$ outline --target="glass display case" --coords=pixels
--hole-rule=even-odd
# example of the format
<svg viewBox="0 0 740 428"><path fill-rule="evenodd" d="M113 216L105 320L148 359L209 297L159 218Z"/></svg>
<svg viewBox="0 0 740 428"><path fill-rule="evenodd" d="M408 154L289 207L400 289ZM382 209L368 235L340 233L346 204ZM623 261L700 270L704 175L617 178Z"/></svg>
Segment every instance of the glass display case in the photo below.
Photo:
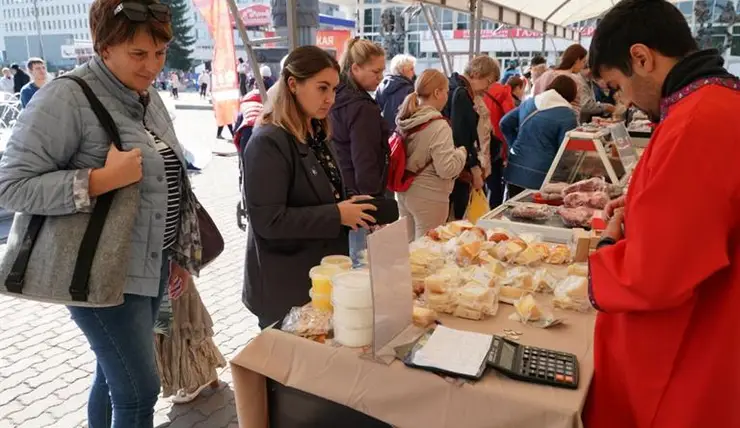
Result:
<svg viewBox="0 0 740 428"><path fill-rule="evenodd" d="M585 125L567 133L542 185L559 182L572 183L593 177L603 177L613 184L624 185L637 163L638 156L631 139L623 123L618 123L605 126Z"/></svg>

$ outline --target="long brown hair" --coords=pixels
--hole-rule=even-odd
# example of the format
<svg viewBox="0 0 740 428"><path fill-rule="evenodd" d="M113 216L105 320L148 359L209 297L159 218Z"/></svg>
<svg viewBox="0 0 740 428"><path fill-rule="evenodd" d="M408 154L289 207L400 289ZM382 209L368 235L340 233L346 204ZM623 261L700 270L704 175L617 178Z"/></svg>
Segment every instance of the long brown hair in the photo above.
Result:
<svg viewBox="0 0 740 428"><path fill-rule="evenodd" d="M356 37L349 40L340 61L341 67L341 71L340 75L343 81L357 87L357 85L351 75L351 71L352 65L356 64L362 66L368 63L378 56L386 57L384 49L372 41Z"/></svg>
<svg viewBox="0 0 740 428"><path fill-rule="evenodd" d="M405 98L399 110L396 120L397 123L414 115L419 109L419 98L427 98L432 96L435 90L440 89L447 89L449 84L448 80L443 73L435 69L427 69L420 74L415 83L415 90Z"/></svg>
<svg viewBox="0 0 740 428"><path fill-rule="evenodd" d="M561 58L560 64L555 68L558 70L571 70L577 61L584 59L588 55L588 51L584 47L579 44L573 44L566 49L563 54Z"/></svg>
<svg viewBox="0 0 740 428"><path fill-rule="evenodd" d="M276 125L288 131L300 142L305 143L308 132L307 118L295 96L288 87L288 81L291 76L299 83L311 78L329 67L339 73L340 69L338 63L331 55L320 48L312 45L297 47L285 58L285 64L278 82L276 92L263 114L260 123ZM329 121L325 118L320 121L322 127L327 133L328 138L330 134Z"/></svg>

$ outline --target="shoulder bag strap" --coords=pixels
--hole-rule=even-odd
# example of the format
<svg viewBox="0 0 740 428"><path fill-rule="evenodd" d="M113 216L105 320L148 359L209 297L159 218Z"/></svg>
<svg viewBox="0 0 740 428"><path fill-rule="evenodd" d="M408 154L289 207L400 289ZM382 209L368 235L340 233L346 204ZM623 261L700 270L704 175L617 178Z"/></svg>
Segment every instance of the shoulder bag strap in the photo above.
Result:
<svg viewBox="0 0 740 428"><path fill-rule="evenodd" d="M97 197L88 225L82 238L69 289L72 300L82 302L87 301L89 290L89 282L90 272L101 234L107 218L116 191L112 191ZM31 219L19 253L6 280L8 291L21 293L26 270L34 246L46 217L39 215L34 215ZM118 129L109 113L87 84L79 76L65 75L57 79L71 79L81 87L95 114L111 140L112 144L119 150L123 149Z"/></svg>
<svg viewBox="0 0 740 428"><path fill-rule="evenodd" d="M519 125L520 130L522 126L533 117L538 113L542 111L538 109L535 109L535 110L525 117L525 118Z"/></svg>
<svg viewBox="0 0 740 428"><path fill-rule="evenodd" d="M86 301L89 293L89 279L93 261L102 231L112 204L116 191L112 191L97 197L88 225L81 242L69 290L74 301ZM124 151L118 129L110 114L84 80L76 76L66 75L59 77L73 80L80 86L97 118L105 130L112 143L119 151Z"/></svg>
<svg viewBox="0 0 740 428"><path fill-rule="evenodd" d="M422 130L426 127L432 122L438 120L444 120L449 122L447 118L443 116L437 116L411 130L411 131L407 136L407 138L413 134L418 132ZM430 155L430 158L418 171L414 172L408 172L414 176L418 175L431 166L433 162L433 159Z"/></svg>

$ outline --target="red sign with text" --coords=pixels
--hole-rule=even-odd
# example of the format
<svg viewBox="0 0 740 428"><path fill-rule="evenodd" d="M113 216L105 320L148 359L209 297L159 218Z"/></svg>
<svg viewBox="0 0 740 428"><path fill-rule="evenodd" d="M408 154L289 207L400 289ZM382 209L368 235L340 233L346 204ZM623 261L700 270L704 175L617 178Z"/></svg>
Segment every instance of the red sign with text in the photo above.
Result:
<svg viewBox="0 0 740 428"><path fill-rule="evenodd" d="M270 6L262 4L255 4L240 9L239 13L243 22L246 27L266 27L272 25L272 18ZM231 20L232 26L235 26L233 18Z"/></svg>
<svg viewBox="0 0 740 428"><path fill-rule="evenodd" d="M348 30L319 30L317 33L317 38L316 45L324 49L332 49L336 51L336 57L338 61L344 52L347 42L352 36L352 32Z"/></svg>

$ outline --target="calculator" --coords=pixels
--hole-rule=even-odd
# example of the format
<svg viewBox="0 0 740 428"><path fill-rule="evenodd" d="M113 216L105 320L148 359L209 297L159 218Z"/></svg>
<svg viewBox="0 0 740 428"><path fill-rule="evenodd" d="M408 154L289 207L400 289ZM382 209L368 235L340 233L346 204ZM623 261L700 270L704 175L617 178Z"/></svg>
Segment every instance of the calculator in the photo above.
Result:
<svg viewBox="0 0 740 428"><path fill-rule="evenodd" d="M579 381L577 357L573 354L523 345L498 336L494 335L493 345L487 360L488 365L503 373L507 376L517 380L571 389L577 389Z"/></svg>

